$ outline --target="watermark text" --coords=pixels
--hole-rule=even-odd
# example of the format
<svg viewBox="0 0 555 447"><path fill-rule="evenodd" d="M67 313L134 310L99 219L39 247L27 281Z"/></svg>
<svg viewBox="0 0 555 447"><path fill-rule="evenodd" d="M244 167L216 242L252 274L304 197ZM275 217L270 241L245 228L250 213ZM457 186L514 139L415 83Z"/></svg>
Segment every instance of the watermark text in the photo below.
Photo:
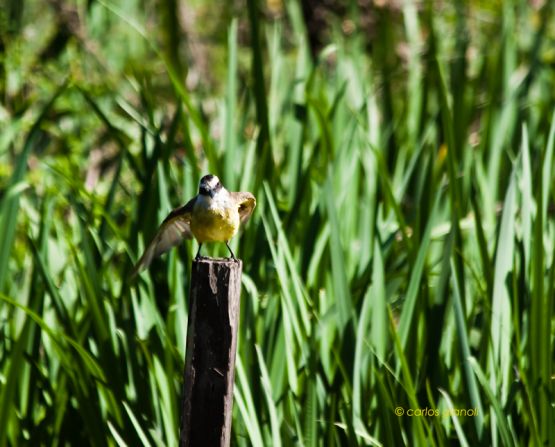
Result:
<svg viewBox="0 0 555 447"><path fill-rule="evenodd" d="M419 417L473 417L478 416L478 408L451 408L441 409L425 407L426 408L406 408L401 406L397 406L394 411L396 416Z"/></svg>

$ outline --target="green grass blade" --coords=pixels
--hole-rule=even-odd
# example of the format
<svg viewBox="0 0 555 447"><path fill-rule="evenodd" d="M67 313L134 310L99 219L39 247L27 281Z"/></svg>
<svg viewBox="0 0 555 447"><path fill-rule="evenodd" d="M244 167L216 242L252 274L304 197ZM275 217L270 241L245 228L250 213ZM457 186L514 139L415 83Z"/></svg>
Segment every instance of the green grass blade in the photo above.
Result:
<svg viewBox="0 0 555 447"><path fill-rule="evenodd" d="M138 420L132 410L126 402L123 402L123 406L127 414L131 421L133 426L136 431L143 446L148 447L152 445L150 442L148 437L144 431L142 424Z"/></svg>
<svg viewBox="0 0 555 447"><path fill-rule="evenodd" d="M491 387L487 378L474 357L470 357L468 360L479 382L487 397L496 417L496 422L499 427L499 432L504 446L512 446L517 445L512 434L506 417L503 410L503 406L495 391Z"/></svg>
<svg viewBox="0 0 555 447"><path fill-rule="evenodd" d="M470 446L466 437L463 429L459 421L459 417L453 414L451 417L456 432L458 437L459 445L466 447ZM440 389L440 391L446 401L448 408L452 409L456 408L449 395L445 391ZM478 414L482 414L481 410Z"/></svg>
<svg viewBox="0 0 555 447"><path fill-rule="evenodd" d="M414 329L422 310L422 304L418 301L421 282L423 277L425 264L431 238L431 232L434 222L434 218L437 212L441 191L437 191L435 200L430 217L422 238L415 263L412 268L399 324L399 337L402 348L406 349L411 334Z"/></svg>
<svg viewBox="0 0 555 447"><path fill-rule="evenodd" d="M256 352L258 360L258 364L260 369L263 388L266 400L270 422L272 438L272 445L282 445L280 433L280 424L276 404L272 395L272 387L267 369L260 347L256 345Z"/></svg>
<svg viewBox="0 0 555 447"><path fill-rule="evenodd" d="M465 379L472 408L477 408L477 414L473 419L478 439L482 439L484 424L484 412L476 380L471 367L469 363L469 359L471 355L470 349L470 345L466 323L466 317L463 310L462 302L464 298L461 294L461 292L455 272L455 267L453 259L451 259L451 267L454 286L454 292L453 299L454 311L462 361L465 374Z"/></svg>
<svg viewBox="0 0 555 447"><path fill-rule="evenodd" d="M493 289L491 324L492 347L496 370L492 372L491 381L500 387L502 399L506 399L508 393L511 362L510 342L512 338L511 323L511 303L506 281L513 267L515 227L514 218L516 203L516 168L511 175L509 186L506 193L497 243Z"/></svg>
<svg viewBox="0 0 555 447"><path fill-rule="evenodd" d="M6 276L8 273L8 268L9 256L11 252L15 234L19 208L19 197L22 191L22 183L27 170L27 162L29 157L39 142L41 135L41 127L43 122L58 98L66 90L67 84L64 82L55 92L45 105L41 107L37 117L31 128L21 151L17 157L17 161L7 188L9 190L5 194L0 204L0 227L2 230L0 233L0 291L4 290Z"/></svg>
<svg viewBox="0 0 555 447"><path fill-rule="evenodd" d="M234 168L238 165L234 161L239 155L236 139L236 132L237 94L237 46L237 31L238 27L236 18L231 23L228 32L228 53L227 76L225 106L225 123L223 143L224 151L224 170L226 185L230 188L237 186L236 177L236 172Z"/></svg>
<svg viewBox="0 0 555 447"><path fill-rule="evenodd" d="M265 445L262 435L261 428L258 421L257 412L254 403L249 384L250 383L246 375L241 359L239 357L236 362L236 386L234 392L234 399L238 407L244 423L249 435L249 441L253 446L262 447Z"/></svg>
<svg viewBox="0 0 555 447"><path fill-rule="evenodd" d="M332 280L335 304L337 311L339 329L343 329L351 320L353 316L352 298L347 283L347 275L345 268L343 246L340 237L341 232L334 197L331 180L327 180L325 188L325 204L327 209L330 227L330 250L332 274Z"/></svg>

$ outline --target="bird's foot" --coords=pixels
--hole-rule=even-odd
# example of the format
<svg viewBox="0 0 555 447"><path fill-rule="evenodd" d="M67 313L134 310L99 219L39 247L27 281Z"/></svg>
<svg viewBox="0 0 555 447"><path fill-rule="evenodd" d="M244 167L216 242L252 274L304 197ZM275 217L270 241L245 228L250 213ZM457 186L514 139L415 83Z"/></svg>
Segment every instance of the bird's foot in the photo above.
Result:
<svg viewBox="0 0 555 447"><path fill-rule="evenodd" d="M202 245L202 243L200 243L196 254L195 259L196 261L204 259L204 256L201 256L200 253Z"/></svg>
<svg viewBox="0 0 555 447"><path fill-rule="evenodd" d="M238 262L238 260L235 256L233 252L230 247L228 242L226 242L226 245L231 255L232 256L227 258L227 259L231 259L236 262Z"/></svg>

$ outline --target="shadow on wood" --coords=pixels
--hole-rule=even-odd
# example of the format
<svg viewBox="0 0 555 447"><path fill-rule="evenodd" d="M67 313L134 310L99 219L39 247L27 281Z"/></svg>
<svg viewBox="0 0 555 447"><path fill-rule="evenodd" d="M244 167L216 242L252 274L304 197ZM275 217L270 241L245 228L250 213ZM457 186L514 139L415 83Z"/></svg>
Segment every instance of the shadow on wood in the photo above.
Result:
<svg viewBox="0 0 555 447"><path fill-rule="evenodd" d="M229 446L230 441L234 375L240 300L242 261L202 258L193 261L189 305L189 319L188 323L181 423L180 446L200 446L204 447L219 446Z"/></svg>

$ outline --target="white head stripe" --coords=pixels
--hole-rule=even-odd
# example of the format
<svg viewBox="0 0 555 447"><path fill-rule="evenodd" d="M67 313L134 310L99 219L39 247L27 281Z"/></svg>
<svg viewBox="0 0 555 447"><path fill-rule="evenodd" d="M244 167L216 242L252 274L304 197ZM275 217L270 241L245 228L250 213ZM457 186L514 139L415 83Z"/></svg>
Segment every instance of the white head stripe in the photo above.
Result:
<svg viewBox="0 0 555 447"><path fill-rule="evenodd" d="M209 181L209 186L214 189L219 182L219 178L217 176L213 176Z"/></svg>

